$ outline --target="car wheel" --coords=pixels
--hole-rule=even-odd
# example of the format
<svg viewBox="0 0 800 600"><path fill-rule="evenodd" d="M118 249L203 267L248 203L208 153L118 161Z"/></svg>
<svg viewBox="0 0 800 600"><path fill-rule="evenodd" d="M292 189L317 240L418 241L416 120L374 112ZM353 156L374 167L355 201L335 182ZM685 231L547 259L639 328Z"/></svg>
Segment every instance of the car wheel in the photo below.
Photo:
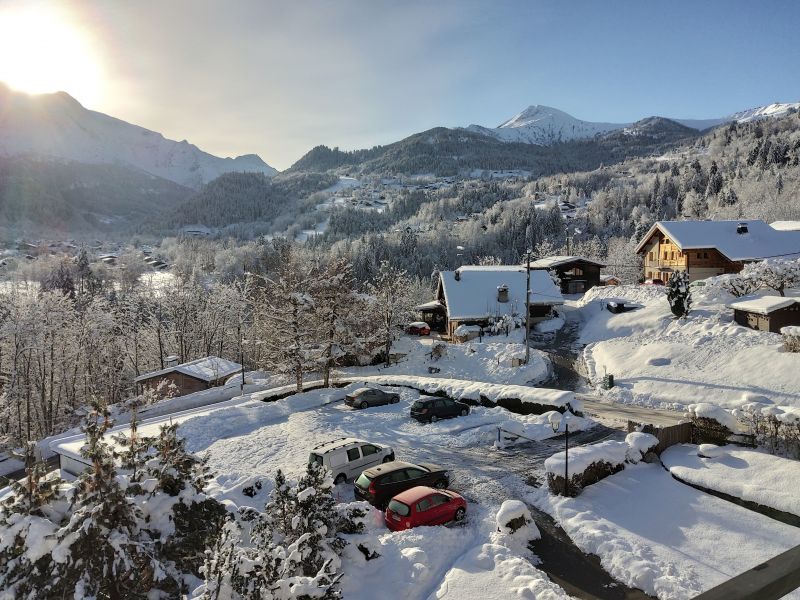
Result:
<svg viewBox="0 0 800 600"><path fill-rule="evenodd" d="M440 418L436 415L432 415L430 418L430 422L433 423L437 422L439 419Z"/></svg>
<svg viewBox="0 0 800 600"><path fill-rule="evenodd" d="M466 514L466 510L463 508L459 508L455 513L454 517L454 521L456 522L460 522L464 520Z"/></svg>
<svg viewBox="0 0 800 600"><path fill-rule="evenodd" d="M447 481L443 479L440 479L434 483L434 487L438 489L446 489L447 485Z"/></svg>
<svg viewBox="0 0 800 600"><path fill-rule="evenodd" d="M334 478L334 483L337 485L342 484L346 482L346 478L345 474L341 473Z"/></svg>
<svg viewBox="0 0 800 600"><path fill-rule="evenodd" d="M399 396L393 396L391 400L391 404L394 404L399 403Z"/></svg>
<svg viewBox="0 0 800 600"><path fill-rule="evenodd" d="M369 405L368 402L364 401L363 400L360 404L360 408L362 409L366 409Z"/></svg>
<svg viewBox="0 0 800 600"><path fill-rule="evenodd" d="M461 416L467 416L469 411L465 408L466 409L462 409L460 413Z"/></svg>

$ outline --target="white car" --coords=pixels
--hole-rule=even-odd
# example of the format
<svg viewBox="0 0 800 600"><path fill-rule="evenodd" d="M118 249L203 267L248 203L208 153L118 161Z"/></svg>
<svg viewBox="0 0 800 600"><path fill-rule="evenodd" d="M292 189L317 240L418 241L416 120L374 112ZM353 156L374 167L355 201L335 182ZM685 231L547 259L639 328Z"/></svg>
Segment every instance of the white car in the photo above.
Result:
<svg viewBox="0 0 800 600"><path fill-rule="evenodd" d="M335 484L339 484L359 476L364 470L377 465L395 460L395 453L391 447L371 443L355 438L341 438L314 447L309 457L309 463L314 462L329 469L333 475Z"/></svg>

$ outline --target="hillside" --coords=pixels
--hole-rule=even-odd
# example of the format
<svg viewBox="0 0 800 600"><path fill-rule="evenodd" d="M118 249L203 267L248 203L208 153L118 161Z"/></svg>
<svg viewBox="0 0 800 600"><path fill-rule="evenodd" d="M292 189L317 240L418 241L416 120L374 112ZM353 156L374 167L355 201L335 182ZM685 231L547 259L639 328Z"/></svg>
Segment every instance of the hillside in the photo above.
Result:
<svg viewBox="0 0 800 600"><path fill-rule="evenodd" d="M257 172L272 176L276 171L254 154L232 158L221 158L205 152L186 141L177 142L166 138L161 134L85 108L75 99L63 92L33 96L13 91L0 82L0 156L10 157L25 154L59 158L78 163L127 165L187 187L198 189L204 184L227 172Z"/></svg>

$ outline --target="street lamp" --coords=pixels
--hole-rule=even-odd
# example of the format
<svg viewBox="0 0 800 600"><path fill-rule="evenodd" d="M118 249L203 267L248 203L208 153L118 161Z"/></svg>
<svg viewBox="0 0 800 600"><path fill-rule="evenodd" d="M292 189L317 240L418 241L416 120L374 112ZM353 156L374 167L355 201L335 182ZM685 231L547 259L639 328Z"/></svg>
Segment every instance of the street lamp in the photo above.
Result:
<svg viewBox="0 0 800 600"><path fill-rule="evenodd" d="M562 416L560 413L556 413L550 416L549 420L554 433L557 433L561 423L563 420L565 432L565 460L564 483L564 488L563 492L564 496L568 496L568 443L569 429L570 413L568 412Z"/></svg>

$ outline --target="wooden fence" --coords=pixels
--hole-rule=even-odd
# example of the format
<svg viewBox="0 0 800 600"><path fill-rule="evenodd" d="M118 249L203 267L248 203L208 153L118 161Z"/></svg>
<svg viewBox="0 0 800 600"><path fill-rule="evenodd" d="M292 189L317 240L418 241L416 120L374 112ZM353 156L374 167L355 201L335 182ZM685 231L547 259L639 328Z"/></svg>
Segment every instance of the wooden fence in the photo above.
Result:
<svg viewBox="0 0 800 600"><path fill-rule="evenodd" d="M642 425L638 423L628 420L628 432L640 431L654 435L660 442L654 451L660 455L665 449L673 445L692 442L692 426L691 422L687 422L665 427L659 427L651 425Z"/></svg>

